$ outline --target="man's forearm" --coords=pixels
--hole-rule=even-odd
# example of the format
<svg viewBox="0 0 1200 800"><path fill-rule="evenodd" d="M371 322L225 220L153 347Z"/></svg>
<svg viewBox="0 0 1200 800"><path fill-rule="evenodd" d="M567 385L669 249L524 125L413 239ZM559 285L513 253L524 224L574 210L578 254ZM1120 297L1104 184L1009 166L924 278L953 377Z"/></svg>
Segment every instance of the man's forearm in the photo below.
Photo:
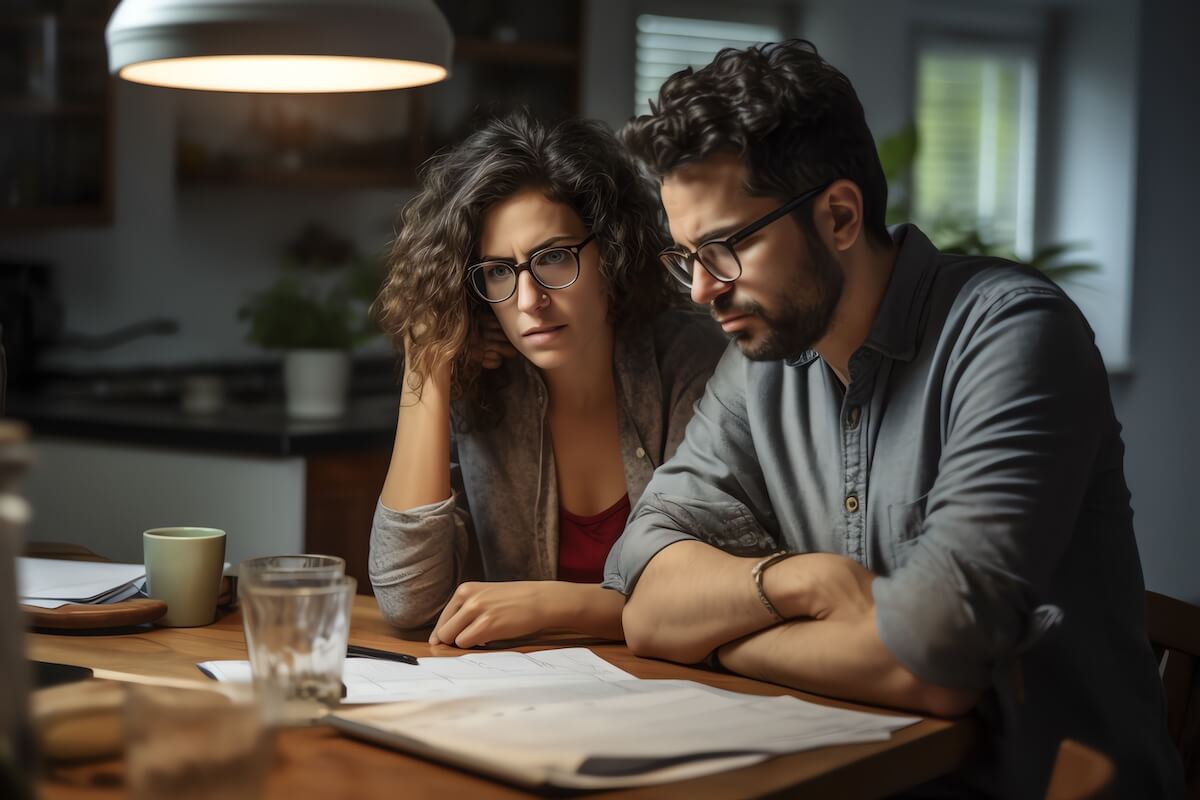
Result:
<svg viewBox="0 0 1200 800"><path fill-rule="evenodd" d="M737 557L698 541L681 541L664 548L646 566L624 608L623 621L626 640L635 654L687 663L699 662L718 646L768 627L776 621L758 599L751 576L751 568L758 559Z"/></svg>
<svg viewBox="0 0 1200 800"><path fill-rule="evenodd" d="M958 716L970 710L978 699L978 691L945 688L923 681L896 661L880 640L873 616L855 619L817 619L789 622L749 636L721 647L718 653L722 666L742 675L828 696L871 704L895 707L938 716Z"/></svg>

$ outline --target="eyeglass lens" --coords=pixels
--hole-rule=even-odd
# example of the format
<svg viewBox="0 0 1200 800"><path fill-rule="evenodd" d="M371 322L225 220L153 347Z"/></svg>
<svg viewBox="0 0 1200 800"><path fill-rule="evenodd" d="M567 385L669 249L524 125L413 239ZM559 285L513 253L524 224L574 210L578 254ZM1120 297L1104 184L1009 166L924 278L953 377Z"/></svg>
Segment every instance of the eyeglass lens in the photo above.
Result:
<svg viewBox="0 0 1200 800"><path fill-rule="evenodd" d="M719 279L732 281L740 277L741 267L733 249L723 242L711 242L700 246L695 259L679 253L669 252L662 255L663 264L677 280L689 287L694 283L694 269L707 268L709 272ZM703 267L695 262L703 261Z"/></svg>
<svg viewBox="0 0 1200 800"><path fill-rule="evenodd" d="M579 272L578 259L569 248L551 248L535 254L529 265L535 280L545 288L552 289L564 288L574 282ZM509 298L516 291L518 271L512 264L497 261L484 263L475 268L473 276L476 290L489 302L501 302Z"/></svg>

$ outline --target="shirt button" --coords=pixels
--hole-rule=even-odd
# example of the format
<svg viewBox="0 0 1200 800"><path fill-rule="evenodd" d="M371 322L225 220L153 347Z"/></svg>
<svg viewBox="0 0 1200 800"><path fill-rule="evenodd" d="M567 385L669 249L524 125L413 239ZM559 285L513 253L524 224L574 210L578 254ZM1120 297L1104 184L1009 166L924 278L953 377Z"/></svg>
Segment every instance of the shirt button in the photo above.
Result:
<svg viewBox="0 0 1200 800"><path fill-rule="evenodd" d="M640 459L645 457L646 453L643 447L638 447L635 451L636 456Z"/></svg>
<svg viewBox="0 0 1200 800"><path fill-rule="evenodd" d="M858 426L861 415L861 410L859 406L853 406L847 411L846 426L849 430L855 430Z"/></svg>
<svg viewBox="0 0 1200 800"><path fill-rule="evenodd" d="M846 497L845 502L845 507L848 512L853 513L857 511L859 507L859 501L857 497L852 495Z"/></svg>

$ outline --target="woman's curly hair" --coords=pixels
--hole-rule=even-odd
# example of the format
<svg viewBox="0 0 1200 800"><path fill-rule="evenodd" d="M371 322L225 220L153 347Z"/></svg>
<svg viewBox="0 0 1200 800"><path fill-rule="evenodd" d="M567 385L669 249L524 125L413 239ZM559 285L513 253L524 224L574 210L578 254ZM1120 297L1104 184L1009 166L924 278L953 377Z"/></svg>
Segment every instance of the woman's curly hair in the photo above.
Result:
<svg viewBox="0 0 1200 800"><path fill-rule="evenodd" d="M465 268L477 257L483 217L488 208L528 186L544 187L547 198L571 207L596 238L602 277L607 288L609 320L615 325L653 317L682 298L656 256L667 243L661 207L645 174L623 149L613 134L599 122L574 118L547 125L524 110L490 121L457 146L436 154L421 167L419 192L400 212L397 232L391 248L388 273L374 307L380 325L402 357L407 345L414 391L421 392L419 375L428 375L436 364L452 359L452 396L465 400L463 427L484 427L497 423L504 413L498 394L505 370L484 370L465 354L469 340L477 332L481 314L492 313L468 291Z"/></svg>
<svg viewBox="0 0 1200 800"><path fill-rule="evenodd" d="M887 184L857 93L845 75L822 59L809 41L795 39L741 50L726 48L702 69L687 68L671 76L661 87L657 101L651 101L651 113L631 119L620 132L626 147L660 179L678 166L724 151L739 153L747 168L747 192L787 199L812 188L843 177L857 184L863 196L864 225L868 236L880 244L891 242L886 229ZM798 217L803 224L811 224L810 216Z"/></svg>

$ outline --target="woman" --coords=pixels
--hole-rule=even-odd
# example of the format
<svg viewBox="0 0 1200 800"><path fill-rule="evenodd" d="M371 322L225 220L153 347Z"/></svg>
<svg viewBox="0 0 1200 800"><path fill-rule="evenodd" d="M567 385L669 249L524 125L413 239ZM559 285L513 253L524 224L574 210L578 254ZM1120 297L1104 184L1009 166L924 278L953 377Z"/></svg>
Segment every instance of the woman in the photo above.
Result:
<svg viewBox="0 0 1200 800"><path fill-rule="evenodd" d="M384 616L400 628L420 627L437 619L430 641L467 647L558 628L619 640L624 597L599 586L604 560L655 467L675 452L696 401L727 343L707 316L686 304L656 256L665 243L657 198L612 136L600 123L568 119L549 128L523 113L488 123L460 146L431 160L423 170L421 192L404 208L378 304L383 324L404 356L403 388L394 450L371 533L370 575ZM488 581L459 585L468 576Z"/></svg>

